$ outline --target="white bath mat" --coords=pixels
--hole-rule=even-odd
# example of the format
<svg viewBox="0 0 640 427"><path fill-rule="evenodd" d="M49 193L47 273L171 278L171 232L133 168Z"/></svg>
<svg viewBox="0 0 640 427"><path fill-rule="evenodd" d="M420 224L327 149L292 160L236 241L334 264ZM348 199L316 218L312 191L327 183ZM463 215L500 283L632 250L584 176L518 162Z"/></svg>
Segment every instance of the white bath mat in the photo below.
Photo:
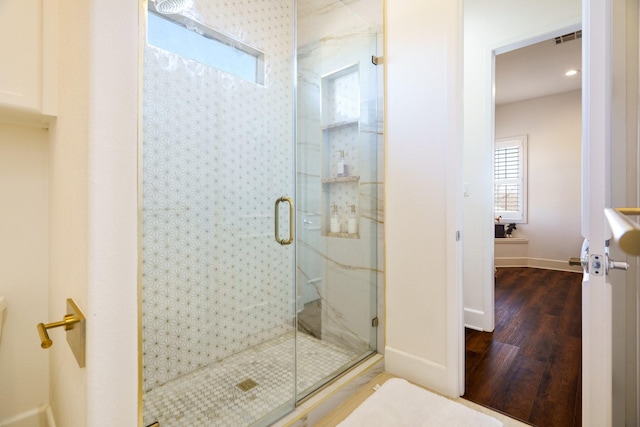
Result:
<svg viewBox="0 0 640 427"><path fill-rule="evenodd" d="M460 404L435 394L412 384L403 379L391 378L384 383L379 389L358 407L341 423L339 427L470 427L502 427L503 425L500 421Z"/></svg>

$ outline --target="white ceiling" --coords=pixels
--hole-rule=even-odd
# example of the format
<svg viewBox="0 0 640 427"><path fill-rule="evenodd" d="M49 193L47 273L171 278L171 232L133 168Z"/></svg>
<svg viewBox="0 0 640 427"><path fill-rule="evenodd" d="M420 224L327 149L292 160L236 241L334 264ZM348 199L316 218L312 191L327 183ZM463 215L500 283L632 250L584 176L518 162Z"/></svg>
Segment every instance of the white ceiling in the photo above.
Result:
<svg viewBox="0 0 640 427"><path fill-rule="evenodd" d="M580 89L581 85L581 73L571 77L564 76L566 71L581 68L581 39L573 40L556 45L555 41L552 39L496 56L496 71L495 75L496 105L514 102Z"/></svg>
<svg viewBox="0 0 640 427"><path fill-rule="evenodd" d="M580 89L581 85L581 73L571 77L564 76L567 70L581 68L581 39L568 41L556 45L555 40L552 39L496 56L496 105L514 102ZM347 32L356 28L367 27L382 28L382 0L297 0L298 22L298 45L302 46L315 41Z"/></svg>

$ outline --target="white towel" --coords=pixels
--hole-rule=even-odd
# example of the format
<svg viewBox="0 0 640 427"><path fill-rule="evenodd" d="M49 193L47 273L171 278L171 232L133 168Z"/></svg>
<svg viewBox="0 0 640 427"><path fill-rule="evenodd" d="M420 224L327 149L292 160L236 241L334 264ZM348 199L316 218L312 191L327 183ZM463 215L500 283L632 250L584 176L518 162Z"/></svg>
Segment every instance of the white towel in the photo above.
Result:
<svg viewBox="0 0 640 427"><path fill-rule="evenodd" d="M380 388L349 415L338 427L406 427L503 427L502 423L496 419L414 385L402 379L393 378L386 381Z"/></svg>

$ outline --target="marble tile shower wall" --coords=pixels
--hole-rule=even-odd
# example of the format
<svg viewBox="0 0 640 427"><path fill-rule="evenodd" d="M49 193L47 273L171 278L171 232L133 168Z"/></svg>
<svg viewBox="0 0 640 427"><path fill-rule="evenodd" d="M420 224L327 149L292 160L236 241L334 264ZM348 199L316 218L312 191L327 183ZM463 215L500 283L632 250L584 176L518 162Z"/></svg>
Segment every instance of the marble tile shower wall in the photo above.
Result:
<svg viewBox="0 0 640 427"><path fill-rule="evenodd" d="M293 120L291 23L293 11L290 0L246 0L242 2L228 2L224 8L209 2L198 2L197 20L263 51L266 55L265 86L257 85L150 46L145 47L144 72L143 216L143 342L144 386L146 390L283 333L292 331L291 292L293 251L275 244L273 237L273 203L279 196L293 193L291 179Z"/></svg>
<svg viewBox="0 0 640 427"><path fill-rule="evenodd" d="M383 150L381 100L381 72L371 64L371 55L376 54L379 33L369 28L362 30L355 29L347 35L341 34L298 49L298 197L298 279L303 295L314 295L322 300L322 338L360 352L368 350L375 331L371 326L371 310L381 294L375 293L383 287L382 256L383 241L382 160ZM347 200L355 200L352 192L355 188L358 203L359 239L329 237L324 235L319 224L327 221L328 206L322 206L322 191L330 191L321 183L323 156L328 154L330 166L336 163L337 150L327 152L323 147L323 125L321 96L321 83L323 76L358 63L359 81L344 80L340 83L359 86L360 103L355 107L359 114L359 131L355 134L347 130L331 131L330 142L345 149L346 162L350 168L350 175L360 175L359 182L332 186L326 204L336 203L345 216ZM313 292L304 292L304 286L311 286ZM351 87L342 87L348 93L352 93ZM337 114L337 121L347 118Z"/></svg>

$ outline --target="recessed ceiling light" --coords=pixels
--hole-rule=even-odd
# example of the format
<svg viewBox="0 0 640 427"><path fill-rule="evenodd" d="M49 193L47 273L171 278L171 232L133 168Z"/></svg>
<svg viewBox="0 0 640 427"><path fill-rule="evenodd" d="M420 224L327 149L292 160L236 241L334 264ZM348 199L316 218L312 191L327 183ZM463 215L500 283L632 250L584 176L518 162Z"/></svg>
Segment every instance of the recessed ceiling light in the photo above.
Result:
<svg viewBox="0 0 640 427"><path fill-rule="evenodd" d="M573 76L579 73L580 70L572 69L565 73L566 76Z"/></svg>

